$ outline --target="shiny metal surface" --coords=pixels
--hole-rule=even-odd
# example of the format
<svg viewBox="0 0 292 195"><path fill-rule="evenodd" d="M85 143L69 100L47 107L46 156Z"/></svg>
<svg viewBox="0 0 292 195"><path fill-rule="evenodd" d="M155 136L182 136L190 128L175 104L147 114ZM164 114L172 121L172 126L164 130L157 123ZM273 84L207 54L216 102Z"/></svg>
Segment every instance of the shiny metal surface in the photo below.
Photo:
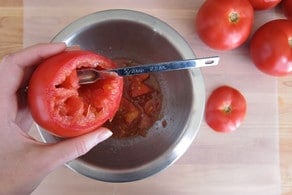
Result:
<svg viewBox="0 0 292 195"><path fill-rule="evenodd" d="M163 95L162 118L149 131L147 137L137 137L125 139L117 139L111 138L100 144L85 155L67 164L72 170L89 177L99 180L111 182L127 182L142 179L154 174L164 169L176 161L188 148L197 134L203 117L205 100L205 91L203 79L199 69L193 69L172 72L156 73L156 76L160 84ZM107 10L86 16L74 22L68 26L53 39L54 42L64 41L69 45L74 45L79 44L81 48L94 51L111 58L120 58L120 57L132 59L142 63L151 63L175 60L195 58L192 50L181 36L169 26L156 18L143 13L127 10ZM41 128L38 129L41 134L44 141L49 142L55 142L59 139L49 134ZM167 123L166 127L163 127L162 122L164 119Z"/></svg>
<svg viewBox="0 0 292 195"><path fill-rule="evenodd" d="M87 84L96 82L97 80L106 78L102 76L105 75L111 72L115 72L116 73L120 76L126 76L142 74L147 73L159 72L172 71L183 70L187 69L203 67L212 66L218 65L220 57L216 56L212 56L214 57L209 57L192 59L172 61L149 64L146 64L119 68L107 70L98 70L94 68L85 68L77 70L77 74L79 78L79 84Z"/></svg>

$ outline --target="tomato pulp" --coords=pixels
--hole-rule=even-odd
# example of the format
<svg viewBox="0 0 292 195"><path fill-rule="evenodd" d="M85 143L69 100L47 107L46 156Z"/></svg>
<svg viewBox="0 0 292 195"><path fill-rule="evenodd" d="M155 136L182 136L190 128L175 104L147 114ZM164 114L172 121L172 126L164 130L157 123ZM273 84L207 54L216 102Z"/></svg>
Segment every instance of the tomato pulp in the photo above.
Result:
<svg viewBox="0 0 292 195"><path fill-rule="evenodd" d="M214 49L221 50L228 50L233 49L239 46L245 42L249 36L251 32L252 27L254 18L254 11L251 5L248 0L219 0L206 0L199 10L197 14L195 22L196 30L201 40L205 43L210 47Z"/></svg>
<svg viewBox="0 0 292 195"><path fill-rule="evenodd" d="M292 73L292 21L285 19L278 19L276 20L270 21L265 24L258 29L255 33L251 40L250 47L250 54L253 61L257 68L263 72L270 75L275 76L284 76Z"/></svg>
<svg viewBox="0 0 292 195"><path fill-rule="evenodd" d="M119 106L122 97L123 79L115 74L110 74L107 78L99 80L95 83L86 85L79 85L79 80L75 69L87 67L92 67L98 69L106 69L115 68L116 64L112 61L100 55L87 51L80 51L66 51L50 58L41 63L34 72L29 83L28 94L28 101L32 116L36 122L42 127L55 135L62 137L72 137L87 133L98 128L108 120L113 118Z"/></svg>
<svg viewBox="0 0 292 195"><path fill-rule="evenodd" d="M216 131L221 132L230 132L236 130L240 126L243 121L245 117L247 108L246 101L243 95L237 90L231 87L227 86L221 86L213 91L207 100L205 118L207 123L210 127Z"/></svg>
<svg viewBox="0 0 292 195"><path fill-rule="evenodd" d="M162 95L160 87L158 82L153 74L142 74L138 75L124 77L124 85L123 96L121 102L120 107L112 121L109 121L104 125L113 131L113 136L119 138L123 138L135 136L146 136L148 131L153 125L161 116L160 115L162 104ZM135 61L127 59L115 59L119 67L133 66L137 64Z"/></svg>

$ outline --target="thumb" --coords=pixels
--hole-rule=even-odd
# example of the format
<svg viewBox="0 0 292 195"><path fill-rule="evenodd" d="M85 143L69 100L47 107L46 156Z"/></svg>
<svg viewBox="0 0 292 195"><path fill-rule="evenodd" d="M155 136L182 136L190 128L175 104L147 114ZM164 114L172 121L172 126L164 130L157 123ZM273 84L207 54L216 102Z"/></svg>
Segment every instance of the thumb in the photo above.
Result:
<svg viewBox="0 0 292 195"><path fill-rule="evenodd" d="M96 145L110 137L112 133L109 129L102 127L100 127L100 128L94 131L84 135L62 141L49 146L48 147L46 152L46 156L49 158L50 166L49 171L50 171L63 164L75 159L80 156L84 155L86 153Z"/></svg>

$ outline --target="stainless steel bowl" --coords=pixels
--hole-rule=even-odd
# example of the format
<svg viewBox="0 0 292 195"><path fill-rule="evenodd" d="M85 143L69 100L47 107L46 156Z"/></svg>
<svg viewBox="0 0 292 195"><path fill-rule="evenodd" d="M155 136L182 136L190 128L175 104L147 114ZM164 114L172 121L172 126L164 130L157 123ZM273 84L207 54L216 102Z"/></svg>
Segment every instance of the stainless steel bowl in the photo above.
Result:
<svg viewBox="0 0 292 195"><path fill-rule="evenodd" d="M187 149L194 139L198 131L203 117L205 100L205 91L203 79L199 69L188 70L162 73L157 73L156 76L160 84L163 95L162 117L160 121L157 121L149 131L146 137L136 137L124 139L119 139L111 138L100 144L85 155L67 164L72 170L89 177L99 180L111 182L127 182L142 179L154 174L164 169L176 161ZM53 42L63 41L70 45L80 45L81 48L97 52L110 58L116 58L123 57L131 59L144 63L148 63L193 58L195 57L191 49L186 42L175 30L165 23L154 17L140 12L128 10L109 10L99 12L86 16L75 21L62 30L53 40ZM59 139L47 133L42 127L38 127L40 134L45 142L55 142ZM162 125L163 120L167 122L167 126Z"/></svg>

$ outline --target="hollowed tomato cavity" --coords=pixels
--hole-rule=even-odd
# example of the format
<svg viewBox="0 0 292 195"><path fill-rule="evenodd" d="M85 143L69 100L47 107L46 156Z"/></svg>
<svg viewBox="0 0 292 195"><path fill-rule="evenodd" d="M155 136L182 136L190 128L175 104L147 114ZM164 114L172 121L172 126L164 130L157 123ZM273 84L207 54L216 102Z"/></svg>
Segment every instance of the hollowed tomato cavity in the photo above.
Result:
<svg viewBox="0 0 292 195"><path fill-rule="evenodd" d="M96 118L99 118L98 115L102 115L102 111L108 112L107 108L104 104L106 100L102 97L105 97L109 94L113 94L118 93L118 90L115 90L115 87L118 87L118 83L114 79L108 78L97 82L92 84L84 85L79 85L79 80L77 74L76 69L73 69L72 72L67 75L64 80L55 85L55 94L53 96L55 99L53 108L55 113L57 114L56 119L63 122L67 124L77 124L82 126L82 124L87 126L89 122L94 122ZM89 63L83 63L79 64L77 68L92 67Z"/></svg>

